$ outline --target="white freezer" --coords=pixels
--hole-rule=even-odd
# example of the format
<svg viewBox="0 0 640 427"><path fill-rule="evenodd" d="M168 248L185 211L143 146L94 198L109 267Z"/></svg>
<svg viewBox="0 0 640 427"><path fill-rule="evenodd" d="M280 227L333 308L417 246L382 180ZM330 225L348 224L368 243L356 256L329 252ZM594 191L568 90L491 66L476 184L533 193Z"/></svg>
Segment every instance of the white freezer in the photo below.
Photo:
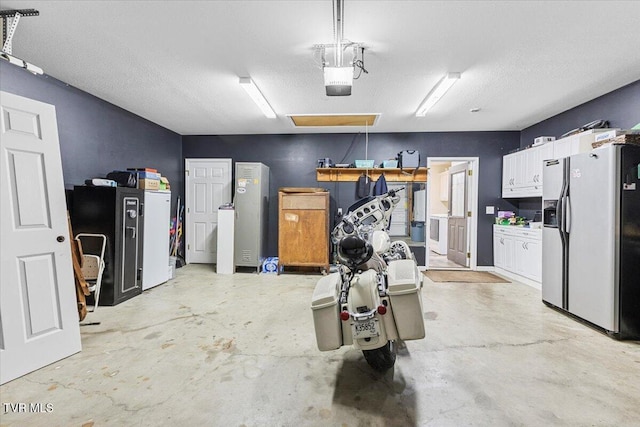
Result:
<svg viewBox="0 0 640 427"><path fill-rule="evenodd" d="M144 218L143 241L142 286L143 291L163 283L169 279L169 240L171 197L171 192L151 191L144 191Z"/></svg>

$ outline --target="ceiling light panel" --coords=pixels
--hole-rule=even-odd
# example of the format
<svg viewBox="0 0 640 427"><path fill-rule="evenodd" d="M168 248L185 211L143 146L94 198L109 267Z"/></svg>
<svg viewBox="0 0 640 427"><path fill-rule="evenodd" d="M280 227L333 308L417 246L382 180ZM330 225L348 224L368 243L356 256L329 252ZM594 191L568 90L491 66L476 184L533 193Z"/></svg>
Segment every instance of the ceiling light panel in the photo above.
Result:
<svg viewBox="0 0 640 427"><path fill-rule="evenodd" d="M416 112L416 117L424 117L429 109L433 107L453 85L461 77L461 73L457 72L451 72L444 76L430 92L418 108Z"/></svg>
<svg viewBox="0 0 640 427"><path fill-rule="evenodd" d="M246 77L242 77L239 79L239 83L260 109L267 118L276 118L276 113L271 107L266 99L262 94L251 78Z"/></svg>

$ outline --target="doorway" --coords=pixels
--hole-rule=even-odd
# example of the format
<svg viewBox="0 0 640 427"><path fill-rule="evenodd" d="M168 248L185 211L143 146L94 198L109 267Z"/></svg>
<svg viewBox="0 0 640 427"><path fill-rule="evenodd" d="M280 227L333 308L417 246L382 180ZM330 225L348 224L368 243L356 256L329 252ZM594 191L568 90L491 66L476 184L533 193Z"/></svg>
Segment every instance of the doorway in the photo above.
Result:
<svg viewBox="0 0 640 427"><path fill-rule="evenodd" d="M425 265L427 269L434 269L477 270L477 228L478 202L477 197L479 162L478 157L432 157L427 159L428 175L426 201L426 217L425 226L426 236Z"/></svg>
<svg viewBox="0 0 640 427"><path fill-rule="evenodd" d="M218 209L221 205L231 202L232 188L232 159L200 159L185 159L185 198L186 216L185 220L186 230L186 263L216 263L217 259Z"/></svg>

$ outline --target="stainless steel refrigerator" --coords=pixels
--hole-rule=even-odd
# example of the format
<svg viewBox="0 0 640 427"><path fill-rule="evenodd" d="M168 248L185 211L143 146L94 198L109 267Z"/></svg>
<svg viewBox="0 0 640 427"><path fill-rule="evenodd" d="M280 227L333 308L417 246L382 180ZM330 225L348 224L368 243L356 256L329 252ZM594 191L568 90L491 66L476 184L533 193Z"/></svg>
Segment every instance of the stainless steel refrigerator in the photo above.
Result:
<svg viewBox="0 0 640 427"><path fill-rule="evenodd" d="M260 268L263 260L266 256L269 206L269 169L265 164L254 162L235 162L235 185L234 204L236 216L235 221L234 254L235 266Z"/></svg>
<svg viewBox="0 0 640 427"><path fill-rule="evenodd" d="M640 339L640 146L610 144L591 152L579 154L567 158L545 161L543 169L543 244L542 299L546 303L568 312L619 339Z"/></svg>

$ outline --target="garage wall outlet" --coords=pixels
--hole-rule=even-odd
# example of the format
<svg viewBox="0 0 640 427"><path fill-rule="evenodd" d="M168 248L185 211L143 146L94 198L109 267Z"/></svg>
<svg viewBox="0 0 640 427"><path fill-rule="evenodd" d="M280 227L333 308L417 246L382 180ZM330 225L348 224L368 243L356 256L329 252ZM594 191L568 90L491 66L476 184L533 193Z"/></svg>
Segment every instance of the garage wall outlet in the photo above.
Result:
<svg viewBox="0 0 640 427"><path fill-rule="evenodd" d="M495 207L493 206L486 206L486 214L491 214L491 215L495 214Z"/></svg>
<svg viewBox="0 0 640 427"><path fill-rule="evenodd" d="M342 208L338 207L340 208L337 208L337 215L342 216L343 212Z"/></svg>

